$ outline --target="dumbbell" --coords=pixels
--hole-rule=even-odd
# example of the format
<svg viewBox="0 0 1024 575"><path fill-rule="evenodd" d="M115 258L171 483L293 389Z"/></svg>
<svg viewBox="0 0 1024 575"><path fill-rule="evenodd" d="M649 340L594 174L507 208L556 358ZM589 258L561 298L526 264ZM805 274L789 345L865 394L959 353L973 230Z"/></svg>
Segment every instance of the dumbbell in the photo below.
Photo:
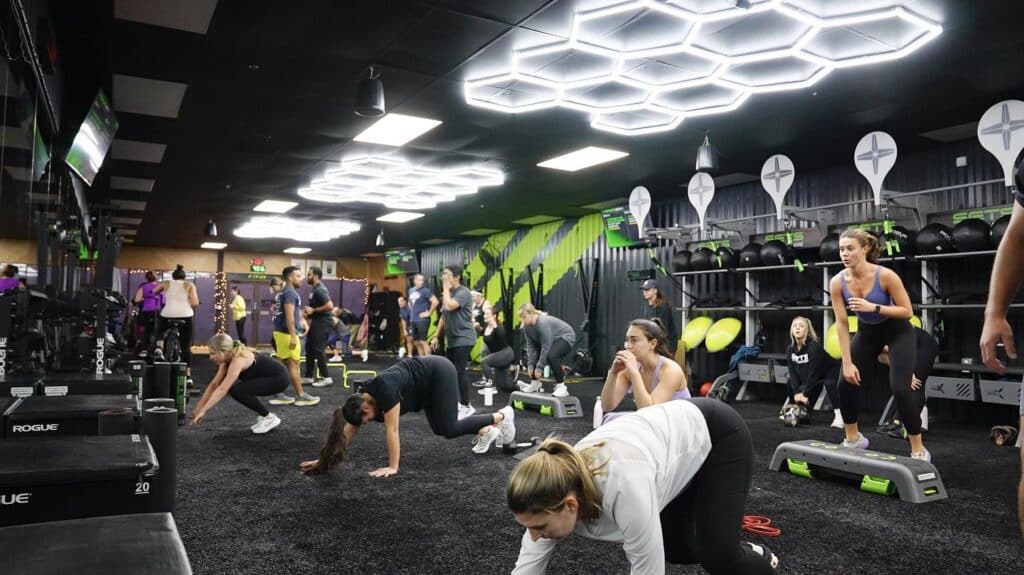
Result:
<svg viewBox="0 0 1024 575"><path fill-rule="evenodd" d="M503 453L509 455L514 455L522 449L528 449L540 444L541 440L542 441L540 437L531 437L528 442L521 442L510 444L506 444L502 446Z"/></svg>

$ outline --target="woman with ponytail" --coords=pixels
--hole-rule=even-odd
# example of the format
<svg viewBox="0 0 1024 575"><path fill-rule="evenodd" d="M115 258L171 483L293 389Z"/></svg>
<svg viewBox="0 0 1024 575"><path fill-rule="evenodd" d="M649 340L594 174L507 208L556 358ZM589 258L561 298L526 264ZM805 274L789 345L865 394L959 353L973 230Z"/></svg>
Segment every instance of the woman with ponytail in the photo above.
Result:
<svg viewBox="0 0 1024 575"><path fill-rule="evenodd" d="M217 373L207 386L205 391L194 409L191 425L196 425L226 394L260 415L251 429L255 434L265 434L279 425L282 421L264 406L259 397L270 396L283 392L290 384L290 375L282 363L264 354L255 353L240 341L234 340L226 333L214 335L208 342L210 358L218 367Z"/></svg>
<svg viewBox="0 0 1024 575"><path fill-rule="evenodd" d="M752 476L753 451L750 433L742 418L724 402L703 398L664 402L620 417L587 435L574 446L550 437L542 443L538 451L518 464L509 478L506 491L508 506L525 530L513 575L539 575L545 572L557 542L574 532L590 539L621 542L634 575L663 575L666 563L699 564L710 574L746 575L775 573L779 560L766 546L740 542L740 528ZM589 573L608 571L601 565L575 565L574 571Z"/></svg>
<svg viewBox="0 0 1024 575"><path fill-rule="evenodd" d="M626 333L625 349L617 352L607 376L600 398L605 422L629 412L610 413L618 408L627 393L632 392L637 409L677 399L690 398L686 376L682 367L672 359L672 355L667 346L669 338L660 319L653 320L637 319L630 323Z"/></svg>

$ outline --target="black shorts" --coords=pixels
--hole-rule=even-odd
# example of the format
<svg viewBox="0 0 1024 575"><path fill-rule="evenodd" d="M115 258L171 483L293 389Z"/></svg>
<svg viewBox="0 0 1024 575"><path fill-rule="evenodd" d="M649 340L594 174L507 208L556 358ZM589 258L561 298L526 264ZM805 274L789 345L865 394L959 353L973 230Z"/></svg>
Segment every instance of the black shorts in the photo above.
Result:
<svg viewBox="0 0 1024 575"><path fill-rule="evenodd" d="M410 321L408 328L411 335L414 340L426 340L430 323L429 319L417 319L411 322Z"/></svg>

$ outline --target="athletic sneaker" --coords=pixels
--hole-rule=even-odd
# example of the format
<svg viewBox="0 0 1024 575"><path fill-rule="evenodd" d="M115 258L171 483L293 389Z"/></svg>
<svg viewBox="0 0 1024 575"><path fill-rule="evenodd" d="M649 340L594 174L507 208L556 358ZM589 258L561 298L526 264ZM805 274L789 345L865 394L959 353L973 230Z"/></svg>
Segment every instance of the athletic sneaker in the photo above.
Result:
<svg viewBox="0 0 1024 575"><path fill-rule="evenodd" d="M460 420L472 415L476 412L475 408L470 404L464 405L460 403L458 406L458 419Z"/></svg>
<svg viewBox="0 0 1024 575"><path fill-rule="evenodd" d="M369 353L367 349L363 349L361 353L361 358L363 362L367 362L368 360Z"/></svg>
<svg viewBox="0 0 1024 575"><path fill-rule="evenodd" d="M486 378L483 378L471 384L475 387L492 387L492 381Z"/></svg>
<svg viewBox="0 0 1024 575"><path fill-rule="evenodd" d="M312 382L312 386L317 388L330 386L334 383L332 377L326 377L324 378L320 378Z"/></svg>
<svg viewBox="0 0 1024 575"><path fill-rule="evenodd" d="M250 427L254 434L264 434L280 425L281 421L274 413L269 413L267 416L258 418L257 423Z"/></svg>
<svg viewBox="0 0 1024 575"><path fill-rule="evenodd" d="M566 383L557 383L554 387L552 394L555 397L568 397L569 395Z"/></svg>
<svg viewBox="0 0 1024 575"><path fill-rule="evenodd" d="M922 431L928 431L928 410L927 406L923 406L921 413L921 427Z"/></svg>
<svg viewBox="0 0 1024 575"><path fill-rule="evenodd" d="M911 458L916 460L920 460L931 463L931 453L926 449L922 452L911 452Z"/></svg>
<svg viewBox="0 0 1024 575"><path fill-rule="evenodd" d="M405 348L399 348L398 353L398 355L399 359L405 358L404 357L406 352Z"/></svg>
<svg viewBox="0 0 1024 575"><path fill-rule="evenodd" d="M837 409L833 411L835 413L833 421L830 426L831 428L842 429L844 428L844 423L842 417L841 411Z"/></svg>
<svg viewBox="0 0 1024 575"><path fill-rule="evenodd" d="M275 405L289 405L295 403L295 398L292 397L283 392L281 392L272 397L269 401L270 404Z"/></svg>
<svg viewBox="0 0 1024 575"><path fill-rule="evenodd" d="M495 441L502 437L502 432L496 427L492 425L488 427L484 434L475 436L472 451L478 454L483 454L487 452Z"/></svg>
<svg viewBox="0 0 1024 575"><path fill-rule="evenodd" d="M858 432L858 437L855 441L851 442L844 439L841 445L844 447L850 447L860 449L867 449L869 445L869 440L862 434Z"/></svg>
<svg viewBox="0 0 1024 575"><path fill-rule="evenodd" d="M521 367L519 364L514 364L512 367L512 375L511 380L515 382L516 381L518 380L518 377L520 373Z"/></svg>
<svg viewBox="0 0 1024 575"><path fill-rule="evenodd" d="M902 428L902 423L894 419L880 425L876 428L877 433L888 434L893 431L898 430Z"/></svg>
<svg viewBox="0 0 1024 575"><path fill-rule="evenodd" d="M341 355L335 353L332 357L327 360L328 363L342 363L343 359Z"/></svg>
<svg viewBox="0 0 1024 575"><path fill-rule="evenodd" d="M528 383L520 382L516 382L521 391L527 393L539 393L543 391L542 384L539 380L534 379Z"/></svg>
<svg viewBox="0 0 1024 575"><path fill-rule="evenodd" d="M741 542L741 545L743 545L766 559L770 565L772 569L777 569L779 564L779 559L768 547L762 544L757 544L750 542Z"/></svg>
<svg viewBox="0 0 1024 575"><path fill-rule="evenodd" d="M302 395L295 399L294 405L299 406L315 406L320 402L320 398L309 394L304 392Z"/></svg>
<svg viewBox="0 0 1024 575"><path fill-rule="evenodd" d="M899 439L907 439L908 435L905 426L900 425L890 430L886 433L891 437Z"/></svg>
<svg viewBox="0 0 1024 575"><path fill-rule="evenodd" d="M515 415L513 406L507 405L498 411L503 415L502 421L497 425L501 433L502 445L514 445L516 432L514 421Z"/></svg>

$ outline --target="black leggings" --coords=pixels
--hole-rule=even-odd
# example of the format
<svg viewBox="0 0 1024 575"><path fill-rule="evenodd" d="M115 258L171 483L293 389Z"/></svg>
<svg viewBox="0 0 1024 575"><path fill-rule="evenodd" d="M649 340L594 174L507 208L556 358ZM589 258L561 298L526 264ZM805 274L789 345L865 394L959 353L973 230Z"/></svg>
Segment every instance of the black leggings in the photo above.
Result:
<svg viewBox="0 0 1024 575"><path fill-rule="evenodd" d="M470 387L469 376L466 369L469 362L472 349L472 346L451 346L446 349L448 358L455 367L457 375L457 386L459 397L459 403L465 405L469 405L469 391Z"/></svg>
<svg viewBox="0 0 1024 575"><path fill-rule="evenodd" d="M511 347L506 347L500 350L494 351L486 356L481 361L481 367L485 375L493 381L496 387L502 391L516 391L515 382L511 382L509 377L508 368L514 363L515 355Z"/></svg>
<svg viewBox="0 0 1024 575"><path fill-rule="evenodd" d="M425 367L426 395L423 401L423 410L433 433L450 439L466 435L476 435L481 428L495 423L491 414L467 416L459 421L457 407L459 401L460 389L459 376L457 369L452 363L439 356L424 356L419 358Z"/></svg>
<svg viewBox="0 0 1024 575"><path fill-rule="evenodd" d="M703 398L684 399L693 403L703 414L708 427L712 448L702 466L686 489L668 504L660 513L666 560L670 563L699 564L710 574L751 575L775 573L767 559L740 543L740 528L751 482L754 453L749 429L743 420L731 407L720 401Z"/></svg>
<svg viewBox="0 0 1024 575"><path fill-rule="evenodd" d="M163 342L164 334L169 327L169 323L171 320L184 322L178 327L180 337L179 342L181 350L181 357L180 361L189 366L191 365L192 355L191 351L193 335L193 317L175 318L165 318L158 315L156 333L156 339Z"/></svg>
<svg viewBox="0 0 1024 575"><path fill-rule="evenodd" d="M235 320L235 323L237 339L244 344L248 343L244 334L247 317L244 316L239 319Z"/></svg>
<svg viewBox="0 0 1024 575"><path fill-rule="evenodd" d="M153 337L155 332L157 311L142 311L139 315L141 325L143 330L141 343L137 346L140 349L150 351L153 344Z"/></svg>
<svg viewBox="0 0 1024 575"><path fill-rule="evenodd" d="M330 319L326 317L315 317L311 319L309 332L307 335L306 350L305 377L310 378L317 374L322 378L328 377L329 373L325 354L328 332L330 328Z"/></svg>
<svg viewBox="0 0 1024 575"><path fill-rule="evenodd" d="M243 381L239 380L229 389L228 393L235 400L262 416L266 416L270 413L258 397L273 395L283 392L290 384L289 377L273 376L265 377L259 377Z"/></svg>
<svg viewBox="0 0 1024 575"><path fill-rule="evenodd" d="M920 412L923 405L924 389L911 390L911 382L916 360L916 345L914 329L908 320L888 319L876 324L859 322L859 328L850 345L852 361L861 374L861 386L853 385L844 380L839 384L840 407L845 424L856 424L860 408L861 387L878 375L881 367L877 358L885 345L889 345L889 386L899 412L904 418L903 422L909 435L921 434Z"/></svg>
<svg viewBox="0 0 1024 575"><path fill-rule="evenodd" d="M563 339L555 339L552 343L544 359L549 366L556 383L563 383L565 375L562 368L572 351L572 344Z"/></svg>

